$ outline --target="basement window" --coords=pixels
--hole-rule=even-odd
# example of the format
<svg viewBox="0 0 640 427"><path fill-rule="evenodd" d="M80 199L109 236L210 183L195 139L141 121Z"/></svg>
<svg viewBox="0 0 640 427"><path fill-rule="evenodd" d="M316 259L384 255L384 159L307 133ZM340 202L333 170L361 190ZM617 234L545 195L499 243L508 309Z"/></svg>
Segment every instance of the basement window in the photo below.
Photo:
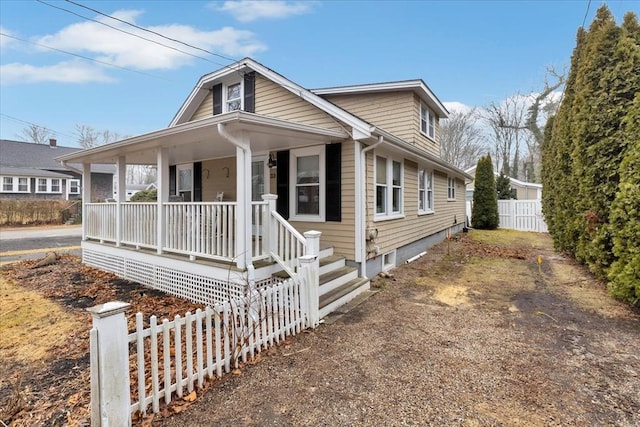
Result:
<svg viewBox="0 0 640 427"><path fill-rule="evenodd" d="M383 254L382 259L382 271L386 271L391 269L395 267L396 265L396 252L394 249L393 251Z"/></svg>

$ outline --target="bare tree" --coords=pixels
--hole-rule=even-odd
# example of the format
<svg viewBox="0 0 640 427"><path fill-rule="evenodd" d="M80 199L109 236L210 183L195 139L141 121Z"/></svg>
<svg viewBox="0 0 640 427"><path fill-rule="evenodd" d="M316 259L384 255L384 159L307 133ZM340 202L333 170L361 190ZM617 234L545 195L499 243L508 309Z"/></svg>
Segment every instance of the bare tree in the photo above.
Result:
<svg viewBox="0 0 640 427"><path fill-rule="evenodd" d="M76 124L75 126L78 137L78 144L83 148L87 149L119 140L121 137L118 133L107 130L99 131L95 130L92 126L84 124Z"/></svg>
<svg viewBox="0 0 640 427"><path fill-rule="evenodd" d="M514 178L518 178L519 166L523 144L528 146L531 135L529 130L526 126L526 121L529 101L527 96L518 93L499 103L491 103L485 110L484 118L493 134L493 146L495 155L496 167L499 171Z"/></svg>
<svg viewBox="0 0 640 427"><path fill-rule="evenodd" d="M54 135L50 130L44 127L32 124L23 129L18 136L28 142L32 142L38 144L47 144Z"/></svg>
<svg viewBox="0 0 640 427"><path fill-rule="evenodd" d="M476 164L478 159L486 152L486 142L481 128L476 125L479 116L475 108L466 112L458 111L451 113L449 117L441 122L440 133L440 151L442 159L455 166L464 170Z"/></svg>

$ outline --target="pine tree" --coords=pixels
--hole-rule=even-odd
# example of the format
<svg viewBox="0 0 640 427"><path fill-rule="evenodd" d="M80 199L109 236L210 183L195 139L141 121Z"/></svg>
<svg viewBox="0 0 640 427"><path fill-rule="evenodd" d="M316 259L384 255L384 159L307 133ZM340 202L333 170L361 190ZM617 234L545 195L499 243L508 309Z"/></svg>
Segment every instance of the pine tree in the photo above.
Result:
<svg viewBox="0 0 640 427"><path fill-rule="evenodd" d="M620 166L620 180L616 197L611 206L609 230L613 240L613 254L615 259L608 272L610 282L608 286L609 291L614 297L640 306L640 91L635 96L634 103L624 121L624 140L629 148Z"/></svg>
<svg viewBox="0 0 640 427"><path fill-rule="evenodd" d="M482 157L478 162L476 169L472 213L472 224L474 228L483 229L496 229L499 224L497 197L493 167L493 163L490 155Z"/></svg>
<svg viewBox="0 0 640 427"><path fill-rule="evenodd" d="M510 183L510 178L505 175L502 172L496 179L495 183L496 187L497 195L498 200L506 200L513 199L512 191Z"/></svg>

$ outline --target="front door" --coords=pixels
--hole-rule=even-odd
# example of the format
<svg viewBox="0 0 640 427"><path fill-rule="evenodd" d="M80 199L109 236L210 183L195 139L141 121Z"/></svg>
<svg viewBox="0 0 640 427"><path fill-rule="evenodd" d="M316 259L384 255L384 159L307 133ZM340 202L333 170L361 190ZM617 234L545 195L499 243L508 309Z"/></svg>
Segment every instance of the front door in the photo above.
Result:
<svg viewBox="0 0 640 427"><path fill-rule="evenodd" d="M193 184L193 164L183 164L181 165L177 165L177 194L182 197L182 201L187 202L192 202Z"/></svg>
<svg viewBox="0 0 640 427"><path fill-rule="evenodd" d="M252 185L251 183L252 191L252 201L262 201L262 195L267 194L269 187L269 170L267 167L267 158L259 157L252 160ZM256 210L252 208L252 215L253 235L261 235L262 230L262 226L256 217Z"/></svg>

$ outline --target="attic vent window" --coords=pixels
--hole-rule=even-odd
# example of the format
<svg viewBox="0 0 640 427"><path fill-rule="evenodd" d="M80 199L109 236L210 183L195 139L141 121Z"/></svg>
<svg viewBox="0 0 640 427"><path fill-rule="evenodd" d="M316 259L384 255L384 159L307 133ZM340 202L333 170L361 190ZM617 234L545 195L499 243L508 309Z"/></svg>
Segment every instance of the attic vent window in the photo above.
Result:
<svg viewBox="0 0 640 427"><path fill-rule="evenodd" d="M228 112L242 110L242 96L241 83L235 83L237 84L228 85L226 93L226 109Z"/></svg>

